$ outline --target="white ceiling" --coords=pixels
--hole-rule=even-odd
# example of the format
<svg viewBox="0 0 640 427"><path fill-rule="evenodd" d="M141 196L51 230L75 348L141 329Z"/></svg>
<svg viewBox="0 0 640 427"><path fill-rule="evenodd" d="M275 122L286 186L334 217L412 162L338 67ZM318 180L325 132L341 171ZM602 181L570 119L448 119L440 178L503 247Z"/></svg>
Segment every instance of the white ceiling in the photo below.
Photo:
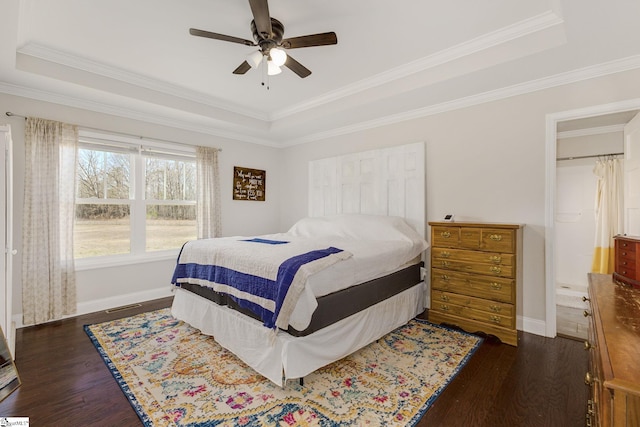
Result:
<svg viewBox="0 0 640 427"><path fill-rule="evenodd" d="M3 23L0 27L0 92L8 93L271 146L286 146L444 111L640 66L640 0L448 0L269 0L270 15L285 24L285 38L330 31L337 32L338 45L289 50L290 54L314 73L303 80L287 69L265 82L261 70L253 69L243 76L231 73L256 48L188 35L191 27L251 40L251 11L247 0L112 0L103 2L80 0L3 0L0 6Z"/></svg>

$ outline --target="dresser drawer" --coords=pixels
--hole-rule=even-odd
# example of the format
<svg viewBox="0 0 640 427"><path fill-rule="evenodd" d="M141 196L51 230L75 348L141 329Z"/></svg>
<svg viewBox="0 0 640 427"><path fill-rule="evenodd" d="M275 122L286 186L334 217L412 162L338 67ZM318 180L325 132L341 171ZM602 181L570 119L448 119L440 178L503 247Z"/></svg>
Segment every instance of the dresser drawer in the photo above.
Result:
<svg viewBox="0 0 640 427"><path fill-rule="evenodd" d="M458 305L449 303L436 302L436 303L432 305L431 309L442 313L453 315L467 319L488 323L498 326L509 327L515 327L515 318L512 316L506 316L499 314L484 311L471 308L471 307Z"/></svg>
<svg viewBox="0 0 640 427"><path fill-rule="evenodd" d="M449 260L462 261L476 263L486 263L494 265L514 266L514 254L505 254L490 252L471 251L465 250L442 248L433 248L431 253L434 261Z"/></svg>
<svg viewBox="0 0 640 427"><path fill-rule="evenodd" d="M635 280L639 280L640 278L638 273L638 269L636 268L636 264L635 260L617 260L616 262L615 271L619 274L623 276L628 279Z"/></svg>
<svg viewBox="0 0 640 427"><path fill-rule="evenodd" d="M432 230L432 246L436 247L455 248L459 247L460 235L460 227L450 226L452 227L442 226L434 226Z"/></svg>
<svg viewBox="0 0 640 427"><path fill-rule="evenodd" d="M637 243L633 241L628 240L621 238L615 239L616 245L616 249L620 251L621 256L635 257L637 249L636 250Z"/></svg>
<svg viewBox="0 0 640 427"><path fill-rule="evenodd" d="M488 276L492 276L509 278L514 277L514 270L512 266L506 265L499 265L479 263L475 263L460 261L441 259L432 261L432 267L453 270L461 272L474 273Z"/></svg>
<svg viewBox="0 0 640 427"><path fill-rule="evenodd" d="M432 294L432 304L453 304L487 312L493 314L498 314L509 317L515 316L514 306L510 304L463 295L438 290L434 290Z"/></svg>
<svg viewBox="0 0 640 427"><path fill-rule="evenodd" d="M474 250L478 250L480 247L482 236L482 229L478 228L462 228L460 231L460 242L459 247Z"/></svg>
<svg viewBox="0 0 640 427"><path fill-rule="evenodd" d="M432 266L431 285L433 289L498 301L509 303L515 303L515 281L512 279L487 277L439 269Z"/></svg>
<svg viewBox="0 0 640 427"><path fill-rule="evenodd" d="M637 245L624 240L616 240L616 262L627 262L623 265L627 265L626 263L633 262L635 266L635 264L637 253Z"/></svg>
<svg viewBox="0 0 640 427"><path fill-rule="evenodd" d="M487 251L500 252L515 253L515 245L516 239L514 230L494 229L486 228L488 229L482 229L481 244L480 249Z"/></svg>

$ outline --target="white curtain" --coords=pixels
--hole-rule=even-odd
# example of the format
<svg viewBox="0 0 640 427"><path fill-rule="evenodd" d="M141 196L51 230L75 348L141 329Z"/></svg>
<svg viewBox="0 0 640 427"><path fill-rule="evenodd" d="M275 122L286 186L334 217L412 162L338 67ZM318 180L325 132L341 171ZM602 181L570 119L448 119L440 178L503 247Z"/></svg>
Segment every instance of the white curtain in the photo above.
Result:
<svg viewBox="0 0 640 427"><path fill-rule="evenodd" d="M73 231L75 200L75 186L78 131L76 126L37 118L27 118L25 129L25 179L23 221L23 260L22 264L23 284L23 323L27 325L40 323L76 313L76 295L73 250Z"/></svg>
<svg viewBox="0 0 640 427"><path fill-rule="evenodd" d="M597 185L595 205L596 217L596 224L595 247L591 272L609 274L614 272L614 242L613 237L623 232L623 161L619 159L597 160L593 173L597 176Z"/></svg>
<svg viewBox="0 0 640 427"><path fill-rule="evenodd" d="M199 146L196 150L197 190L197 227L199 239L216 237L220 236L221 230L220 191L219 178L218 157L219 149Z"/></svg>

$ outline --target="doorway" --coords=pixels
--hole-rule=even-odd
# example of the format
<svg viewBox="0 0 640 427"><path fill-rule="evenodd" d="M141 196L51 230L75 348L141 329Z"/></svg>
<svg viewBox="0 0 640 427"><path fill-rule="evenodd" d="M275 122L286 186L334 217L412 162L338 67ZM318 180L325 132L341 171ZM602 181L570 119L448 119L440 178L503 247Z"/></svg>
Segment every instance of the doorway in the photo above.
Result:
<svg viewBox="0 0 640 427"><path fill-rule="evenodd" d="M594 233L589 231L592 226L588 217L594 218L593 206L595 195L595 184L591 185L593 166L599 154L609 154L622 153L624 145L622 134L624 125L640 111L640 99L547 115L546 160L547 177L545 234L546 326L546 336L554 337L559 333L566 335L566 330L560 330L559 315L564 316L562 307L572 307L579 317L583 314L582 296L586 295L587 274L590 270L594 239ZM576 315L574 327L578 338L586 334L586 323ZM603 142L610 139L620 142L612 143ZM572 155L564 150L574 150ZM571 160L556 160L571 157ZM592 197L589 188L594 188ZM587 204L590 198L592 207ZM582 326L576 323L581 320Z"/></svg>
<svg viewBox="0 0 640 427"><path fill-rule="evenodd" d="M588 282L586 273L591 270L594 248L594 237L596 232L595 205L597 179L593 171L597 160L605 158L622 158L624 154L624 126L634 115L630 111L585 119L578 119L557 123L556 194L556 204L554 221L556 254L555 258L556 274L555 278L557 330L558 335L582 340L587 338L588 322L582 312L590 306L582 299L587 297Z"/></svg>

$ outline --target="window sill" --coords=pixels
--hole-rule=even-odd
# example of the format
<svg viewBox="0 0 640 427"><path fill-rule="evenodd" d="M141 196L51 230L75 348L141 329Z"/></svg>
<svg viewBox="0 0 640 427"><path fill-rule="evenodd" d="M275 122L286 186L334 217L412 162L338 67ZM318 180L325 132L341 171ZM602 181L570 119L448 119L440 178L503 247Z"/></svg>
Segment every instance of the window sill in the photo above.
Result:
<svg viewBox="0 0 640 427"><path fill-rule="evenodd" d="M170 260L175 262L179 253L179 249L174 250L162 251L137 255L119 255L98 257L75 260L75 271L80 271L114 267L135 264L151 262Z"/></svg>

